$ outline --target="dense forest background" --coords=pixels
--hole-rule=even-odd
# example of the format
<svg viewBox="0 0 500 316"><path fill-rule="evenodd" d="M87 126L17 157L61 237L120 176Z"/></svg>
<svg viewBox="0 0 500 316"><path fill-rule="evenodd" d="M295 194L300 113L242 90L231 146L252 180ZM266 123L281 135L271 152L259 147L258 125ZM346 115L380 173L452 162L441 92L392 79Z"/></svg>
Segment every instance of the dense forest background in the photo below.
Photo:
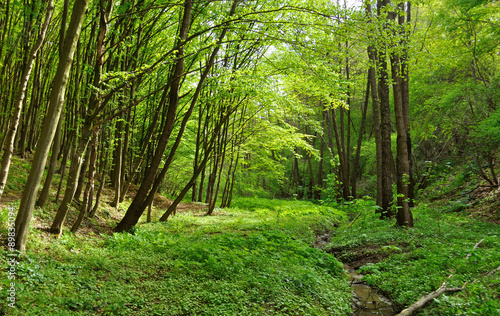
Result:
<svg viewBox="0 0 500 316"><path fill-rule="evenodd" d="M414 227L412 208L425 198L450 198L449 207L459 211L472 205L480 198L490 197L480 212L498 222L500 123L500 5L494 0L347 1L269 0L102 0L96 1L10 0L0 2L0 139L1 143L0 201L16 201L15 234L7 245L25 252L34 211L50 204L50 233L61 237L64 227L76 233L84 222L109 213L101 204L109 203L121 217L114 222L114 232L133 231L143 215L150 221L156 195L167 196L170 202L159 210L158 221L170 219L181 203L193 202L209 214L230 207L236 197L307 200L322 206L352 205L373 199L377 217L394 219L399 227ZM13 168L28 164L29 173L24 178L12 177Z"/></svg>

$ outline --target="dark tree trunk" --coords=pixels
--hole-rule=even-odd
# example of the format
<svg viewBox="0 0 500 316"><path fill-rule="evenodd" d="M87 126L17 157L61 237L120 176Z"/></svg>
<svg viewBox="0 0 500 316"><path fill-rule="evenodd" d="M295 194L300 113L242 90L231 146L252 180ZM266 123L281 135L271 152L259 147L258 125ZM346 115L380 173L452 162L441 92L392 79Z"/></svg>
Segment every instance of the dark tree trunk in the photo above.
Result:
<svg viewBox="0 0 500 316"><path fill-rule="evenodd" d="M382 201L381 218L393 217L392 204L393 197L392 194L392 174L393 160L391 146L391 122L390 99L386 50L385 48L380 48L378 51L378 68L379 72L378 93L380 105L380 121L382 157L382 175L378 175L382 177ZM377 2L378 8L378 15L381 16L381 9L390 3L388 0L382 0Z"/></svg>

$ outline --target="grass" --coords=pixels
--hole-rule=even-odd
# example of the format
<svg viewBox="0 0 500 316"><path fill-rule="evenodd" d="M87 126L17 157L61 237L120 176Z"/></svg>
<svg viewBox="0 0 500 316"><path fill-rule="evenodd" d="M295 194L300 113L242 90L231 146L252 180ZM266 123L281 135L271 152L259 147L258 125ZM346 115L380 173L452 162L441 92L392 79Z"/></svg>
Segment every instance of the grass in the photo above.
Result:
<svg viewBox="0 0 500 316"><path fill-rule="evenodd" d="M447 192L433 191L438 186L445 188L445 181L431 186L431 199L459 191L459 199L435 201L431 206L421 204L414 210L415 228L406 230L394 227L393 221L380 221L374 213L373 200L362 199L340 205L322 206L308 202L245 198L235 199L231 209L216 209L215 216L201 216L202 212L182 212L165 223L146 224L142 218L133 234L108 234L110 229L123 214L103 202L97 218L86 221L78 234L65 233L57 240L44 230L51 222L57 206L52 200L42 209L36 207L26 255L20 257L16 270L16 309L7 308L6 299L10 285L7 275L9 255L3 247L0 257L0 314L25 315L340 315L349 315L351 310L351 290L338 260L360 267L365 281L387 293L401 309L448 281L448 286L466 286L463 292L443 295L420 311L418 315L500 315L500 273L484 275L500 265L500 242L498 224L480 221L476 218L498 219L498 212L490 207L487 216L469 217L486 207L498 205L497 195L484 196L480 205L464 197L460 192L469 192L466 181L456 178ZM22 167L13 169L6 195L14 208L29 165L26 161L18 159L16 163ZM317 237L330 235L330 242L326 249L339 259L312 247ZM5 241L8 206L0 210L0 240ZM157 219L163 211L160 205L153 210L153 219Z"/></svg>
<svg viewBox="0 0 500 316"><path fill-rule="evenodd" d="M464 291L455 294L443 295L421 311L419 315L500 315L500 276L498 272L494 275L484 276L484 274L500 266L500 231L497 224L478 221L463 213L441 214L439 210L423 205L414 210L415 228L406 230L394 227L392 221L379 221L372 212L364 214L362 218L349 227L338 229L327 248L339 254L339 259L343 261L358 260L360 249L363 256L374 256L379 262L365 264L360 271L365 274L364 280L370 284L379 287L383 292L388 293L401 308L408 306L422 296L435 290L446 280L449 287L460 287L467 283ZM474 251L475 244L482 240Z"/></svg>
<svg viewBox="0 0 500 316"><path fill-rule="evenodd" d="M166 223L143 224L137 227L133 234L115 234L111 236L87 235L66 233L58 240L37 229L32 229L27 254L21 258L16 270L16 309L8 309L3 299L1 308L13 315L284 315L347 315L350 311L351 292L340 263L332 256L310 246L316 230L331 230L342 221L342 213L332 208L321 207L305 202L277 202L279 207L266 208L265 204L274 205L272 201L256 201L263 204L250 210L239 208L250 201L240 200L233 209L217 212L217 216L207 217L187 212L176 216ZM1 296L7 297L8 280L2 275ZM1 257L1 265L7 269L7 254L4 250ZM6 210L2 210L2 220Z"/></svg>

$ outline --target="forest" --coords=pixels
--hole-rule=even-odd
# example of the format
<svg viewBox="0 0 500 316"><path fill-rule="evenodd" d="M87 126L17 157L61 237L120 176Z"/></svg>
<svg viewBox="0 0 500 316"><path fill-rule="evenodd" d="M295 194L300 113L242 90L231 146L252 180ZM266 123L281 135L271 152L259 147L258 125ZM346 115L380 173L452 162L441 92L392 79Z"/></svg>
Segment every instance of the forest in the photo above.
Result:
<svg viewBox="0 0 500 316"><path fill-rule="evenodd" d="M0 315L415 315L500 315L500 5L496 0L98 0L0 0Z"/></svg>

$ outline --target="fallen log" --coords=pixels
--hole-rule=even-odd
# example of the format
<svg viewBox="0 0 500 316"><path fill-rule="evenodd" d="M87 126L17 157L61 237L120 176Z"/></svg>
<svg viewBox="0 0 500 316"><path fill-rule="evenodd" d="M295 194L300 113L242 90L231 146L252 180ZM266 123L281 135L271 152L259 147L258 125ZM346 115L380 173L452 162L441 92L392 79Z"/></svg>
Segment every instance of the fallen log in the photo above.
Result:
<svg viewBox="0 0 500 316"><path fill-rule="evenodd" d="M423 296L417 301L407 308L395 316L409 316L418 310L422 308L428 303L434 299L445 293L450 292L452 293L461 291L466 288L467 282L461 287L447 288L446 281L435 291L430 293ZM470 284L473 284L481 278L486 276L491 275L499 271L500 271L500 266L492 270L481 275L472 281ZM447 278L449 278L453 275L451 275ZM480 244L479 242L476 246Z"/></svg>
<svg viewBox="0 0 500 316"><path fill-rule="evenodd" d="M413 314L415 312L420 309L426 304L436 298L445 293L450 292L459 292L463 290L465 286L465 284L461 287L447 288L446 281L435 291L430 293L423 296L409 307L398 314L395 316L409 316Z"/></svg>

